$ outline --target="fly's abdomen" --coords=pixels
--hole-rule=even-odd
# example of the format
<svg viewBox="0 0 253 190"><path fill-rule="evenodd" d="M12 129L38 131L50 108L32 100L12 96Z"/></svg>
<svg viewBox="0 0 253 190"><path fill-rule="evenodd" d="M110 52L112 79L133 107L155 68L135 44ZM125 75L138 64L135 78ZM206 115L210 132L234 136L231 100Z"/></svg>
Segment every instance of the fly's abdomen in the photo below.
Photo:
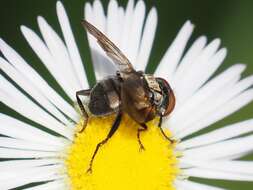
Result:
<svg viewBox="0 0 253 190"><path fill-rule="evenodd" d="M117 90L117 88L113 79L106 79L96 84L92 90L90 98L89 107L90 112L94 115L102 115L100 116L107 115L113 113L117 111L119 107L119 96Z"/></svg>

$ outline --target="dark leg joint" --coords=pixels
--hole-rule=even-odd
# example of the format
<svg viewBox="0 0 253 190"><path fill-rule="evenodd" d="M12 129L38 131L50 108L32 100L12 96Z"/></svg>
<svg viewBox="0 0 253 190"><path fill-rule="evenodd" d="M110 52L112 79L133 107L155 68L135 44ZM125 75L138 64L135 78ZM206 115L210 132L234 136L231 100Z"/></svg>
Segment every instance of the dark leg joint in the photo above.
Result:
<svg viewBox="0 0 253 190"><path fill-rule="evenodd" d="M98 151L102 145L106 144L107 141L111 138L118 128L120 124L122 116L121 112L120 114L119 112L118 115L117 115L115 120L106 138L99 143L98 143L94 152L90 161L88 170L85 172L90 173L92 173L92 170L93 162L97 153L98 153Z"/></svg>
<svg viewBox="0 0 253 190"><path fill-rule="evenodd" d="M140 146L140 150L139 148L140 151L145 150L145 148L142 143L140 137L140 133L147 130L147 128L146 124L141 124L139 125L143 128L138 128L137 134L138 142Z"/></svg>
<svg viewBox="0 0 253 190"><path fill-rule="evenodd" d="M88 90L84 90L78 91L76 92L76 96L77 102L82 113L84 121L83 127L82 128L79 132L79 133L83 132L87 125L88 119L88 115L81 100L79 96L89 96L91 91L89 88Z"/></svg>
<svg viewBox="0 0 253 190"><path fill-rule="evenodd" d="M176 141L167 136L163 130L162 125L161 127L162 123L162 115L159 120L159 122L158 126L160 130L160 131L165 138L169 141L170 141L171 144L174 144Z"/></svg>
<svg viewBox="0 0 253 190"><path fill-rule="evenodd" d="M89 162L89 167L87 171L85 172L88 173L92 173L92 167L94 159L100 147L106 143L109 139L110 138L106 139L102 141L98 144L97 145L92 157L90 163Z"/></svg>

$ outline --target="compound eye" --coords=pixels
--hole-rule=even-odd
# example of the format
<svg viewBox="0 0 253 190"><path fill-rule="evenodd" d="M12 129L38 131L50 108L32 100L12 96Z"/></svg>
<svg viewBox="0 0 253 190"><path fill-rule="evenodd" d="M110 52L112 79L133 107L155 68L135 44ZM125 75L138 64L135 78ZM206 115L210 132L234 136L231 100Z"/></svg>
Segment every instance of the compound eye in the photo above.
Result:
<svg viewBox="0 0 253 190"><path fill-rule="evenodd" d="M172 89L169 84L165 79L161 78L156 78L156 79L159 83L164 95L163 99L164 99L162 104L160 108L160 113L162 116L166 116L170 114L173 110L175 106L176 102L176 98L175 97Z"/></svg>
<svg viewBox="0 0 253 190"><path fill-rule="evenodd" d="M170 90L169 93L168 104L166 108L165 107L165 111L163 115L164 116L169 115L173 110L175 106L176 100L174 94L172 90Z"/></svg>

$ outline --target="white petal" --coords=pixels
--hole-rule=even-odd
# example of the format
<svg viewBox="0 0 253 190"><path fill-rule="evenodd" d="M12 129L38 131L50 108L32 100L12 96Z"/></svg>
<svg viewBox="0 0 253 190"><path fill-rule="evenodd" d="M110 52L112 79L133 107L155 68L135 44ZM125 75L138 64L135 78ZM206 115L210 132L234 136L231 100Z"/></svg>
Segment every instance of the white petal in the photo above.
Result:
<svg viewBox="0 0 253 190"><path fill-rule="evenodd" d="M33 31L27 27L25 26L21 26L21 30L25 38L33 50L37 55L59 84L70 98L73 99L72 88L71 90L70 85L66 80L65 76L67 68L63 66L52 56L52 54L46 45L38 35Z"/></svg>
<svg viewBox="0 0 253 190"><path fill-rule="evenodd" d="M186 45L190 37L194 27L190 22L191 21L187 21L183 26L179 32L177 36L168 49L162 59L157 68L155 72L155 75L163 78L169 81L172 85L172 87L174 87L172 79L175 73L176 68L183 53Z"/></svg>
<svg viewBox="0 0 253 190"><path fill-rule="evenodd" d="M22 140L16 139L5 137L0 137L0 147L9 148L19 149L26 150L44 151L51 152L57 152L62 150L60 149L58 148L60 147L52 146L52 145L50 146L37 143L29 141Z"/></svg>
<svg viewBox="0 0 253 190"><path fill-rule="evenodd" d="M64 147L64 146L66 142L61 138L54 136L35 127L25 123L6 115L2 114L0 114L0 121L1 125L0 130L0 134L11 137L28 141L32 141L32 142L44 144L53 146Z"/></svg>
<svg viewBox="0 0 253 190"><path fill-rule="evenodd" d="M118 21L117 25L119 29L118 30L118 31L120 35L118 38L119 38L117 43L119 48L121 49L122 31L123 33L122 21L124 21L125 17L125 9L121 6L119 6L118 11L118 17L117 21Z"/></svg>
<svg viewBox="0 0 253 190"><path fill-rule="evenodd" d="M189 117L187 114L184 118L184 121L183 126L179 126L182 128L185 128L186 130L190 130L191 126L195 125L202 119L206 119L206 118L211 116L216 113L217 113L217 110L223 109L226 105L233 101L234 101L234 99L251 86L252 86L253 82L253 78L252 76L244 79L240 81L235 84L227 84L215 94L207 98L206 102L202 102L201 107L199 107L199 109L195 109L193 108L192 112L196 112L193 117ZM201 109L203 111L199 112L198 110ZM199 128L195 128L196 130Z"/></svg>
<svg viewBox="0 0 253 190"><path fill-rule="evenodd" d="M82 88L82 89L86 89L89 87L86 75L84 69L82 61L76 44L72 31L67 14L64 8L64 7L60 1L58 1L57 4L57 13L59 21L63 34L66 44L67 48L71 61L72 64L74 68L75 73L76 73Z"/></svg>
<svg viewBox="0 0 253 190"><path fill-rule="evenodd" d="M181 89L180 88L180 87L184 81L184 77L189 71L193 65L193 63L197 58L200 54L205 46L207 41L207 39L205 36L201 36L196 40L195 41L186 53L182 59L182 60L178 66L178 67L176 70L175 75L173 79L175 88L173 89L176 94L178 94Z"/></svg>
<svg viewBox="0 0 253 190"><path fill-rule="evenodd" d="M73 129L67 127L58 121L46 112L33 102L27 97L18 90L8 81L4 78L5 77L0 76L0 80L1 80L3 85L0 89L1 89L0 94L0 100L5 104L11 108L18 112L22 115L46 127L49 129L54 131L70 139L74 138L73 137Z"/></svg>
<svg viewBox="0 0 253 190"><path fill-rule="evenodd" d="M178 99L182 102L186 99L193 95L206 81L210 78L222 63L225 58L227 51L225 48L221 48L212 58L208 59L204 62L205 61L200 61L201 67L199 65L198 69L192 69L194 70L194 74L192 73L193 74L192 78L187 81L192 81L190 83L188 82L187 87L185 87L183 93L183 97L182 97Z"/></svg>
<svg viewBox="0 0 253 190"><path fill-rule="evenodd" d="M209 61L206 62L206 64L202 64L203 70L202 68L202 72L196 72L200 75L199 76L195 75L194 81L192 81L195 85L195 87L193 89L197 90L200 87L210 78L222 63L224 60L227 54L227 49L225 48L223 48L218 51L211 57ZM198 80L196 79L197 77L198 79Z"/></svg>
<svg viewBox="0 0 253 190"><path fill-rule="evenodd" d="M96 57L99 57L94 55L94 51L98 53L101 50L97 50L97 47L96 42L94 38L92 38L92 36L87 33L88 42L91 50L91 54L94 70L95 74L97 79L100 79L100 73L102 76L102 69L100 68L101 66L100 60ZM84 12L84 17L88 22L93 23L94 23L95 26L98 27L96 23L96 20L98 20L94 18L97 18L93 16L93 10L90 3L85 3ZM99 28L101 31L104 30L104 26L99 26ZM98 16L99 18L99 15Z"/></svg>
<svg viewBox="0 0 253 190"><path fill-rule="evenodd" d="M172 128L173 132L173 134L175 134L186 127L187 126L185 122L186 121L186 117L193 117L190 119L195 119L195 115L191 114L195 110L199 111L200 110L204 110L203 104L211 100L216 98L217 94L221 92L221 90L228 86L228 84L232 84L237 81L240 77L240 75L245 69L245 65L238 64L228 68L228 69L211 80L205 85L184 104L180 105L177 105L175 109L165 123L167 122L168 123L164 126L172 126L170 127L177 126L174 128ZM195 113L199 113L197 112L195 111Z"/></svg>
<svg viewBox="0 0 253 190"><path fill-rule="evenodd" d="M95 74L97 81L101 80L106 77L106 76L115 74L116 70L116 68L112 62L98 44L95 38L88 33L87 36L88 36L88 40L91 51L91 53L94 69ZM101 1L95 1L94 4L94 8L93 10L90 4L91 3L86 3L85 6L85 19L90 22L96 27L100 30L105 33L106 31L106 19L104 13L103 8L100 2Z"/></svg>
<svg viewBox="0 0 253 190"><path fill-rule="evenodd" d="M134 12L134 0L129 0L127 4L127 7L125 12L125 16L123 22L124 23L122 27L122 36L120 44L120 47L123 53L127 56L128 56L130 37L130 35L129 35L132 29L133 18Z"/></svg>
<svg viewBox="0 0 253 190"><path fill-rule="evenodd" d="M5 171L11 171L15 172L15 170L24 170L28 168L38 167L40 166L51 165L62 164L62 160L56 159L50 159L47 158L43 159L38 159L20 160L2 161L1 160L0 165L1 170L0 172L4 174Z"/></svg>
<svg viewBox="0 0 253 190"><path fill-rule="evenodd" d="M252 151L250 150L248 151L236 154L231 155L221 158L218 159L221 160L225 160L223 161L232 160L236 160L244 157L252 153Z"/></svg>
<svg viewBox="0 0 253 190"><path fill-rule="evenodd" d="M194 167L206 169L215 170L220 171L233 173L237 174L248 175L253 175L253 162L249 161L213 161L207 160L209 161L197 160L191 160L182 158L181 161L185 164L187 164Z"/></svg>
<svg viewBox="0 0 253 190"><path fill-rule="evenodd" d="M26 63L24 59L7 44L2 40L0 38L0 48L2 52L6 58L22 75L28 77L29 81L33 83L40 91L42 93L52 102L57 106L59 110L61 110L72 119L76 121L78 117L76 111L60 96L48 85L45 81L30 65ZM30 40L36 42L36 40L32 38ZM37 45L33 46L37 48Z"/></svg>
<svg viewBox="0 0 253 190"><path fill-rule="evenodd" d="M179 134L178 135L179 138L182 138L187 136L216 122L237 111L241 108L253 101L253 89L249 89L251 90L247 90L239 95L237 97L233 98L224 104L221 105L216 107L217 109L213 112L208 115L208 117L204 117L196 122L191 127L187 128Z"/></svg>
<svg viewBox="0 0 253 190"><path fill-rule="evenodd" d="M48 181L63 178L57 174L59 169L55 166L44 166L44 167L32 169L28 169L22 172L18 173L12 173L12 177L11 177L8 179L6 179L0 180L1 186L2 189L5 190L14 188L25 185L31 183L37 182ZM3 176L6 177L8 176Z"/></svg>
<svg viewBox="0 0 253 190"><path fill-rule="evenodd" d="M140 44L140 48L138 56L135 63L135 68L138 70L142 70L144 71L147 65L150 55L151 50L153 45L154 37L155 39L155 34L157 26L157 20L158 20L157 16L157 12L156 8L153 7L150 11L147 17L144 28L142 38Z"/></svg>
<svg viewBox="0 0 253 190"><path fill-rule="evenodd" d="M97 18L93 16L93 10L91 5L88 1L88 3L85 3L84 10L84 17L87 21L92 23L96 23L96 19L94 18ZM88 36L88 40L90 47L93 47L95 43L95 40L91 40L91 36L89 34ZM103 25L98 28L102 31L104 31L104 25ZM97 25L99 24L94 25L97 26Z"/></svg>
<svg viewBox="0 0 253 190"><path fill-rule="evenodd" d="M3 172L0 173L4 175L1 175L0 178L0 182L5 181L7 181L14 178L14 179L18 177L26 177L23 175L27 175L27 173L34 173L34 171L42 172L44 171L49 172L53 170L54 170L54 173L58 173L59 171L59 169L63 169L63 166L58 164L59 165L47 165L36 167L32 167L24 169L16 169L16 171L11 170L7 171L3 174Z"/></svg>
<svg viewBox="0 0 253 190"><path fill-rule="evenodd" d="M193 93L209 78L222 62L226 54L226 51L222 50L221 53L222 54L218 53L214 58L212 58L217 50L220 44L220 41L221 40L217 39L212 41L209 45L204 48L199 56L192 62L191 67L184 75L182 79L181 78L182 81L179 87L180 88L177 92L177 98L180 104L192 96Z"/></svg>
<svg viewBox="0 0 253 190"><path fill-rule="evenodd" d="M118 24L119 15L117 14L119 13L118 11L119 9L118 4L116 0L110 0L110 1L108 5L107 16L107 20L106 31L105 33L110 40L117 46L119 46L119 39L120 35L119 31L120 27Z"/></svg>
<svg viewBox="0 0 253 190"><path fill-rule="evenodd" d="M58 170L61 169L62 166L60 165L45 165L47 166L36 167L26 168L26 170L18 170L15 172L11 171L7 171L6 170L5 175L1 175L0 179L1 183L2 181L11 179L19 177L26 177L22 175L28 175L26 174L30 173L45 172L43 171L47 172L54 171L55 174L60 171Z"/></svg>
<svg viewBox="0 0 253 190"><path fill-rule="evenodd" d="M179 145L180 148L186 149L205 145L214 143L232 138L238 136L243 135L248 133L253 132L253 119L249 119L251 120L248 120L230 125L223 127L203 135L198 136L185 141L182 141Z"/></svg>
<svg viewBox="0 0 253 190"><path fill-rule="evenodd" d="M134 11L133 15L133 19L130 33L127 35L130 35L129 40L128 50L126 54L128 58L133 65L135 65L137 56L138 54L141 37L143 26L145 15L145 5L143 1L144 0L139 0L136 5Z"/></svg>
<svg viewBox="0 0 253 190"><path fill-rule="evenodd" d="M56 181L49 182L45 184L39 185L34 187L26 188L26 190L64 190L67 189L65 190L69 189L67 188L65 183L67 183L63 180L54 180Z"/></svg>
<svg viewBox="0 0 253 190"><path fill-rule="evenodd" d="M245 137L243 137L225 141L205 146L196 148L189 149L184 151L184 154L185 158L193 159L197 159L210 160L216 159L225 158L243 153L249 152L253 150L252 146L253 142L253 135Z"/></svg>
<svg viewBox="0 0 253 190"><path fill-rule="evenodd" d="M96 21L102 25L103 27L104 32L107 37L118 47L119 47L119 40L120 32L119 34L120 28L119 30L120 26L118 24L119 15L119 10L117 1L113 0L111 0L108 5L107 16L104 20L102 16L99 16L102 18L96 17ZM97 80L107 77L109 76L107 75L115 75L116 71L116 68L114 64L110 58L108 58L108 57L100 47L96 40L96 44L98 51L99 49L100 54L99 54L95 52L94 53L97 57L97 58L100 62L100 69L103 71L100 71L101 74ZM95 10L96 6L95 1L94 3L94 8L93 15L97 15L97 12L102 12L104 17L103 7L101 5L99 8L100 11ZM95 64L97 63L92 63Z"/></svg>
<svg viewBox="0 0 253 190"><path fill-rule="evenodd" d="M187 180L178 180L177 179L176 184L177 189L182 190L225 190L222 188L220 188L207 185L194 182Z"/></svg>
<svg viewBox="0 0 253 190"><path fill-rule="evenodd" d="M52 152L48 152L36 151L20 150L5 148L0 148L0 158L32 158L54 158L60 155L58 154L60 153Z"/></svg>
<svg viewBox="0 0 253 190"><path fill-rule="evenodd" d="M10 64L6 61L0 57L0 59L1 69L14 81L27 93L38 103L43 107L50 113L55 116L55 117L66 125L70 126L72 125L66 117L49 101L46 96L44 96L34 84L25 76L24 76L20 73Z"/></svg>
<svg viewBox="0 0 253 190"><path fill-rule="evenodd" d="M189 176L201 178L214 179L228 180L239 181L253 181L253 175L244 175L236 174L229 172L225 172L212 170L208 169L192 168L193 169L188 169L184 170L184 174Z"/></svg>
<svg viewBox="0 0 253 190"><path fill-rule="evenodd" d="M92 19L94 19L94 23L101 31L105 33L106 31L106 19L104 11L102 4L100 0L95 0L93 4L93 15L95 15L97 16Z"/></svg>
<svg viewBox="0 0 253 190"><path fill-rule="evenodd" d="M54 62L54 64L57 64L57 68L62 72L61 74L63 75L62 80L64 80L64 82L63 87L67 87L68 91L66 91L72 100L75 100L75 92L81 89L82 88L76 77L77 74L76 74L72 64L68 53L66 47L60 38L57 34L49 25L44 18L39 16L38 19L38 23L41 33L50 52L53 58Z"/></svg>

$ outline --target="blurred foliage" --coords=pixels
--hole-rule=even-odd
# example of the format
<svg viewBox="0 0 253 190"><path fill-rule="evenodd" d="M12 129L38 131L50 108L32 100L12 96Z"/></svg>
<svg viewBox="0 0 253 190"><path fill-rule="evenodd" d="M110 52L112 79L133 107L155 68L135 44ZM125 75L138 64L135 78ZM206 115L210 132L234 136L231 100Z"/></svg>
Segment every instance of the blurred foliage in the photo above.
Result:
<svg viewBox="0 0 253 190"><path fill-rule="evenodd" d="M148 11L153 5L158 9L159 19L157 33L149 64L146 72L153 72L160 59L184 22L189 19L195 24L195 31L190 41L192 41L201 35L206 35L209 41L217 37L222 39L222 45L228 48L228 55L224 63L218 72L223 70L235 63L247 63L247 69L243 76L246 76L253 73L253 20L253 13L252 9L253 5L253 1L249 0L240 1L232 0L225 0L221 1L215 0L204 1L200 0L169 0L165 1L161 0L146 0ZM1 25L0 36L20 53L57 91L69 101L63 91L56 82L30 48L20 32L19 25L25 25L33 29L37 32L39 31L36 21L36 17L40 15L44 16L47 20L56 30L61 35L58 21L57 20L55 4L57 0L48 0L40 1L26 0L22 1L18 0L1 0L0 5L0 21ZM94 84L95 79L92 69L87 41L85 35L85 33L79 21L83 18L84 0L62 0L68 13L76 40L88 75L90 84ZM212 129L241 120L252 118L253 114L253 102L236 113L212 126ZM222 187L234 190L242 189L245 190L252 190L253 183L234 182L211 180L211 181L195 179L204 183L217 184ZM0 104L0 110L4 112L29 122L28 120L12 111L2 104ZM127 1L123 0L119 3L125 6ZM253 156L248 156L244 159L253 160ZM109 1L103 1L105 7Z"/></svg>

